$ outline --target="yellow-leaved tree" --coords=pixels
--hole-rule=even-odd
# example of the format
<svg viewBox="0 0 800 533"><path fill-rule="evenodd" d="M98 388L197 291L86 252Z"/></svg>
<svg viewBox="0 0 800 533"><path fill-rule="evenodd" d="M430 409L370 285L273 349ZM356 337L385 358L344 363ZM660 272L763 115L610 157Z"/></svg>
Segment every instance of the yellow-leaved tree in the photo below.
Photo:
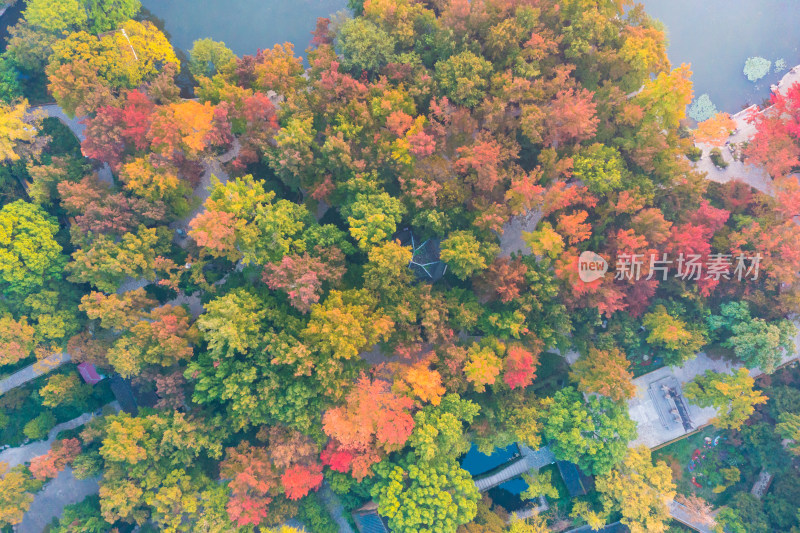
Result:
<svg viewBox="0 0 800 533"><path fill-rule="evenodd" d="M24 466L19 466L9 469L7 462L1 462L0 467L0 527L4 528L21 522L24 515L29 508L34 498L32 492L38 489L41 485L34 482L24 471Z"/></svg>
<svg viewBox="0 0 800 533"><path fill-rule="evenodd" d="M690 402L703 407L715 407L718 411L718 416L712 420L712 424L720 428L739 429L753 413L756 405L766 403L768 398L759 391L754 389L755 381L750 375L747 369L742 368L733 374L721 374L709 371L702 375L698 376L684 387L684 394Z"/></svg>
<svg viewBox="0 0 800 533"><path fill-rule="evenodd" d="M63 65L84 61L96 72L100 79L113 88L134 88L156 76L163 65L169 63L180 64L170 43L161 31L148 21L140 22L128 19L119 29L96 36L85 31L76 32L53 44L53 53L50 58L47 69L48 76L52 76Z"/></svg>
<svg viewBox="0 0 800 533"><path fill-rule="evenodd" d="M629 450L624 460L607 473L596 477L596 486L607 514L616 509L622 513L621 522L630 528L632 533L663 533L667 530L670 517L667 502L675 497L676 492L671 470L662 460L653 464L650 450L643 445Z"/></svg>
<svg viewBox="0 0 800 533"><path fill-rule="evenodd" d="M18 102L10 104L0 103L0 158L3 162L19 160L23 154L25 145L30 146L36 138L43 115L41 112L35 111L28 113L28 101L24 99Z"/></svg>
<svg viewBox="0 0 800 533"><path fill-rule="evenodd" d="M695 132L695 141L698 143L710 144L716 146L722 145L725 141L737 127L736 122L726 113L717 113L716 115L698 124L697 130Z"/></svg>

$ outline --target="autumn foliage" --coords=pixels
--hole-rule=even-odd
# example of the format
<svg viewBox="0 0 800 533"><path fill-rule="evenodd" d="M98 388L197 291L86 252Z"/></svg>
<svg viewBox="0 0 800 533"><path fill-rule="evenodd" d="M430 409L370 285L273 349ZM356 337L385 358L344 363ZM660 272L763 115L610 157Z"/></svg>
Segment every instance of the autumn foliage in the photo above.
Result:
<svg viewBox="0 0 800 533"><path fill-rule="evenodd" d="M348 394L346 404L327 411L323 417L323 427L327 435L333 439L334 444L328 446L328 454L323 456L323 460L336 464L342 471L351 470L354 477L360 479L370 474L370 466L379 460L383 454L401 449L410 435L414 425L410 411L414 404L410 398L399 396L392 392L388 383L380 380L371 380L366 377L361 377L352 391ZM350 457L343 456L342 452L348 453Z"/></svg>
<svg viewBox="0 0 800 533"><path fill-rule="evenodd" d="M81 451L81 445L79 440L75 438L59 440L54 442L49 452L45 455L36 457L31 460L30 470L35 478L42 480L56 477L67 465L73 461Z"/></svg>

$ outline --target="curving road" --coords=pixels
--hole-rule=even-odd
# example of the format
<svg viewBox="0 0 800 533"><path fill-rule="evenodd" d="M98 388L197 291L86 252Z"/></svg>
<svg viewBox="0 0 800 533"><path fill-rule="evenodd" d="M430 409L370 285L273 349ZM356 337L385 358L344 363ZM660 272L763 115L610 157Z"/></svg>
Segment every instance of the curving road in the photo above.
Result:
<svg viewBox="0 0 800 533"><path fill-rule="evenodd" d="M29 107L27 111L41 110L47 117L56 118L68 127L81 143L84 141L86 125L83 123L84 117L69 117L59 105L54 103ZM98 178L110 185L114 185L114 180L112 171L107 163L103 163L98 173Z"/></svg>

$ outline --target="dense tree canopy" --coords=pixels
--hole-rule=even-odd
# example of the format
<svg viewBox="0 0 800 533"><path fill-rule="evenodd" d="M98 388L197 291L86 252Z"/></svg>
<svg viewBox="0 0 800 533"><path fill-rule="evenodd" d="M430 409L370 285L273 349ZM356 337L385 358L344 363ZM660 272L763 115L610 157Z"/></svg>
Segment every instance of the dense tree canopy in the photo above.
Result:
<svg viewBox="0 0 800 533"><path fill-rule="evenodd" d="M55 238L59 228L55 220L40 208L32 204L19 200L3 207L0 211L0 279L3 283L5 292L12 295L23 296L42 288L46 282L62 275L65 259L61 247Z"/></svg>
<svg viewBox="0 0 800 533"><path fill-rule="evenodd" d="M639 393L632 376L666 365L682 365L705 350L772 374L795 347L793 317L800 311L800 185L789 173L797 167L797 88L775 97L775 111L752 117L758 132L744 154L775 177L772 197L738 182L712 183L690 166L691 142L720 144L732 125L721 114L699 125L692 140L683 120L692 96L689 66L670 66L662 27L629 2L566 0L352 0L353 15L319 19L303 58L286 42L239 58L220 41L196 40L185 65L135 0L29 0L0 60L0 146L4 162L0 218L0 365L5 373L59 351L132 383L139 412L99 415L29 465L0 472L0 525L18 523L42 481L71 465L76 477L101 479L99 498L68 509L54 531L109 531L152 526L167 532L269 532L296 516L313 532L337 529L323 504L335 492L348 513L371 501L393 530L411 533L521 533L589 524L594 529L617 516L633 531L666 531L668 501L675 495L669 468L628 443L637 436L626 401ZM778 437L798 439L792 393L777 394L768 406L751 376L745 371L701 375L683 388L689 402L718 409L717 427L731 429L726 441L752 445L772 473L789 457ZM550 513L517 521L479 492L461 460L473 448L488 454L516 443L569 462L595 478L597 493L566 501L554 466L526 475L530 488L522 497L560 499ZM42 438L63 417L107 403L107 382L89 388L69 364L31 388L0 396L0 430ZM784 531L795 526L791 497L769 495L760 503L739 496L733 513L719 512L724 524L767 522L768 513ZM82 143L30 110L24 97L43 102L47 90L63 110L86 124ZM587 252L610 271L592 282L582 278ZM16 419L35 402L31 418ZM18 200L27 184L31 201Z"/></svg>
<svg viewBox="0 0 800 533"><path fill-rule="evenodd" d="M637 435L635 425L630 419L626 407L605 397L590 397L587 402L573 389L567 388L556 393L553 398L545 400L543 418L543 433L550 440L553 451L559 459L573 462L578 464L587 471L597 474L605 474L624 457L627 450L627 442Z"/></svg>
<svg viewBox="0 0 800 533"><path fill-rule="evenodd" d="M616 509L622 513L621 522L629 527L633 533L665 532L668 527L669 513L666 502L675 496L675 487L669 467L661 461L653 464L649 450L644 447L631 448L622 462L609 472L597 478L597 486L607 510Z"/></svg>

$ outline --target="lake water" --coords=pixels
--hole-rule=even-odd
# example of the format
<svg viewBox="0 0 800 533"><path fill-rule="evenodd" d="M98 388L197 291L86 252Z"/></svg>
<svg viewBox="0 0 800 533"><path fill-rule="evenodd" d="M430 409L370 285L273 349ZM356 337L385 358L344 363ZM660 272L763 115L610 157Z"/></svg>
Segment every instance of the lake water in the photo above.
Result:
<svg viewBox="0 0 800 533"><path fill-rule="evenodd" d="M670 61L676 66L683 62L691 63L696 97L707 92L718 109L733 113L750 103L759 103L769 95L769 86L780 79L781 74L773 71L757 83L749 82L742 73L745 60L752 56L761 56L773 61L783 58L789 67L800 64L800 0L642 0L647 12L664 23L668 31ZM240 56L287 41L293 42L299 54L309 45L316 19L346 8L346 0L142 0L144 6L162 20L174 44L187 51L195 39L210 37L224 42Z"/></svg>
<svg viewBox="0 0 800 533"><path fill-rule="evenodd" d="M800 0L640 0L647 12L666 25L669 42L668 55L674 67L688 62L692 66L695 98L706 92L719 110L734 113L749 104L759 103L770 94L770 85L776 83L784 73L775 73L773 69L769 75L755 83L748 81L742 71L746 58L759 55L774 62L782 57L790 68L800 63Z"/></svg>
<svg viewBox="0 0 800 533"><path fill-rule="evenodd" d="M346 8L347 0L142 0L142 5L154 15L162 20L173 45L185 51L190 49L194 40L210 37L215 40L222 41L239 56L256 53L258 49L271 48L275 43L294 42L296 53L301 54L310 44L317 17L324 17Z"/></svg>

